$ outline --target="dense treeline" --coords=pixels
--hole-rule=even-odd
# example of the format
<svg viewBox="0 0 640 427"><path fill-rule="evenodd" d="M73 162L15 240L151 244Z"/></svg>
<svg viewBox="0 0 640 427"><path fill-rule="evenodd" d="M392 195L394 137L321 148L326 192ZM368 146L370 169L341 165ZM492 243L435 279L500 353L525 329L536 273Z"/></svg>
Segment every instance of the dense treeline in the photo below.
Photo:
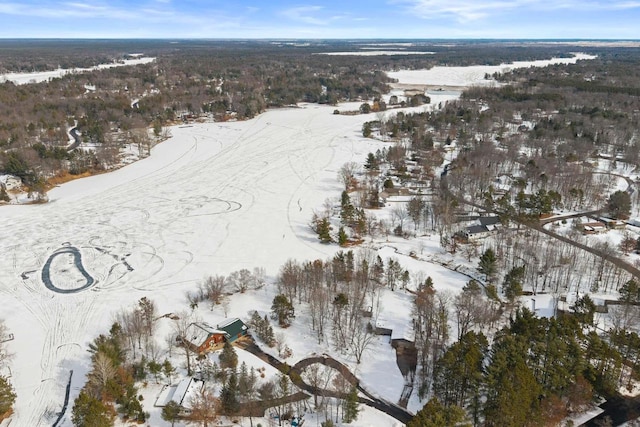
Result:
<svg viewBox="0 0 640 427"><path fill-rule="evenodd" d="M511 84L497 88L473 88L466 90L459 101L448 103L439 112L407 115L399 114L383 125L388 137L410 142L414 146L422 141L436 141L444 148L454 140L461 153L449 167L445 178L449 188L471 200L481 200L491 208L499 206L504 210L536 215L545 212L527 209L524 202L525 194L554 191L552 208L586 209L602 207L606 201L609 176L595 172L593 161L599 157L612 158L611 167L615 168L616 160L622 160L632 165L640 164L637 130L640 118L640 98L637 91L639 55L630 53L622 62L611 52L594 60L580 61L574 65L558 65L541 68L519 69L495 78ZM509 192L496 191L499 185L512 187Z"/></svg>

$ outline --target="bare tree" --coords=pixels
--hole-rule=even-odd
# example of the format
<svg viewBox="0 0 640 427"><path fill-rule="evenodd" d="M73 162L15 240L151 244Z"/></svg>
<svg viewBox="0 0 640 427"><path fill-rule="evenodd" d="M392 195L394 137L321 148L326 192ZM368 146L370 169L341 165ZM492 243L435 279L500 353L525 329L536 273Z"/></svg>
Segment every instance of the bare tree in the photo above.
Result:
<svg viewBox="0 0 640 427"><path fill-rule="evenodd" d="M189 401L188 405L190 412L188 419L192 422L202 425L203 427L207 427L214 424L213 423L217 418L220 404L213 391L204 385Z"/></svg>
<svg viewBox="0 0 640 427"><path fill-rule="evenodd" d="M177 314L177 318L174 318L173 329L177 342L185 357L187 371L188 375L192 375L191 362L191 358L193 350L187 336L189 327L194 321L191 313L183 311Z"/></svg>
<svg viewBox="0 0 640 427"><path fill-rule="evenodd" d="M394 229L394 233L399 236L403 235L404 231L404 223L409 216L409 215L405 206L404 203L400 203L393 207L391 214L392 214L392 223L395 227L396 222L399 225Z"/></svg>
<svg viewBox="0 0 640 427"><path fill-rule="evenodd" d="M360 364L363 356L366 351L375 338L371 325L367 322L362 322L354 328L351 343L351 351L355 358L357 363Z"/></svg>
<svg viewBox="0 0 640 427"><path fill-rule="evenodd" d="M100 398L105 387L110 380L116 377L117 369L110 358L104 352L97 352L93 362L93 368L88 377L88 382L92 391L92 395L97 398Z"/></svg>
<svg viewBox="0 0 640 427"><path fill-rule="evenodd" d="M347 162L339 169L338 176L340 180L344 185L346 191L354 187L355 179L355 175L359 168L359 164L354 162Z"/></svg>
<svg viewBox="0 0 640 427"><path fill-rule="evenodd" d="M204 288L206 296L209 301L211 305L211 309L213 309L213 306L219 304L222 296L223 296L225 287L225 277L220 275L210 276L206 277L201 285Z"/></svg>

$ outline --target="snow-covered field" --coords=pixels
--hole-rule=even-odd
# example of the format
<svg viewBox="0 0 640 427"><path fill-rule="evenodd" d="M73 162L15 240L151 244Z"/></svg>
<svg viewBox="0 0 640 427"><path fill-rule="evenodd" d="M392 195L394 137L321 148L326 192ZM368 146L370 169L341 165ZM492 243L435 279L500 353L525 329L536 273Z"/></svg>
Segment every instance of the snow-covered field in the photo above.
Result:
<svg viewBox="0 0 640 427"><path fill-rule="evenodd" d="M401 55L432 55L436 52L416 51L392 50L365 50L368 48L363 48L363 51L332 52L324 52L319 54L323 55L338 56L378 56Z"/></svg>
<svg viewBox="0 0 640 427"><path fill-rule="evenodd" d="M12 380L18 396L11 427L51 425L62 405L70 368L74 370L71 392L72 402L83 385L89 362L86 344L108 329L116 312L145 296L156 302L160 314L187 309L185 294L208 274L227 274L242 268L264 267L272 278L287 259L326 259L340 248L320 244L308 226L313 209L319 209L327 198L338 198L342 189L336 175L344 162L363 162L368 152L377 150L382 143L360 137L362 124L376 115L332 115L335 108L304 104L299 108L272 110L246 122L211 123L172 127L172 137L154 148L150 157L113 172L71 182L51 191L48 204L27 206L11 205L0 208L0 253L4 256L0 268L0 316L15 336L8 349L16 355L12 363ZM435 235L414 241L393 239L381 249L381 257L397 256L405 268L433 277L437 289L459 290L468 279L428 260L440 252ZM404 383L387 339L378 340L361 366L341 356L370 391L397 402ZM285 332L293 354L291 364L313 353L330 351L317 345L302 316ZM251 310L268 311L274 288L267 286L264 290L231 297L229 315L246 318ZM383 298L383 316L386 323L401 326L408 321L410 298L400 290ZM394 426L398 422L367 408L355 426ZM145 396L145 410L152 410L153 425L169 425L159 419L158 410L150 407L152 398ZM77 293L57 293L44 286L43 270L58 291L85 288ZM413 250L425 262L393 253L395 248L406 254ZM221 313L199 307L200 316L223 317ZM408 405L413 412L421 406L414 396ZM62 425L70 425L70 409ZM354 105L339 107L351 111ZM75 247L81 258L73 256Z"/></svg>
<svg viewBox="0 0 640 427"><path fill-rule="evenodd" d="M141 58L122 60L124 61L97 65L97 66L90 68L59 69L51 71L27 73L9 73L0 75L0 83L7 81L11 81L18 85L43 82L55 78L59 78L67 74L74 73L79 73L122 66L144 64L154 61L156 58L148 57L141 57Z"/></svg>
<svg viewBox="0 0 640 427"><path fill-rule="evenodd" d="M401 84L411 84L422 85L463 87L475 85L479 86L490 85L496 85L495 81L491 79L485 79L485 74L504 73L516 68L537 67L542 67L554 64L567 64L574 63L579 60L595 59L595 56L579 53L571 58L554 58L549 60L527 61L519 61L507 64L503 64L495 66L482 65L474 66L437 66L427 70L405 70L387 73L390 77L398 79Z"/></svg>

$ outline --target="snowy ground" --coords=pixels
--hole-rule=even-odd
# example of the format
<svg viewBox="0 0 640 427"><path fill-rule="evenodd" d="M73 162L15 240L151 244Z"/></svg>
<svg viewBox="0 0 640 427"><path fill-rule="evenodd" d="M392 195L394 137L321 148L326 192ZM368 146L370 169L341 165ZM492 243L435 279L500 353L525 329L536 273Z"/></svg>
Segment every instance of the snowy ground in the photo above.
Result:
<svg viewBox="0 0 640 427"><path fill-rule="evenodd" d="M553 64L565 64L574 63L578 60L593 59L596 57L590 55L577 53L573 58L554 58L550 60L528 61L518 61L513 63L494 66L486 66L486 65L462 67L463 66L437 66L427 70L405 70L388 73L390 77L397 79L403 84L432 85L450 86L493 85L497 84L493 79L485 80L485 74L504 73L516 68L537 67L542 67Z"/></svg>
<svg viewBox="0 0 640 427"><path fill-rule="evenodd" d="M8 348L18 356L12 361L12 380L18 396L11 427L51 425L62 405L70 368L74 370L70 401L78 395L88 368L87 343L106 330L112 322L114 313L146 295L157 303L159 313L177 312L188 307L184 294L209 274L226 274L242 268L264 267L271 277L287 259L326 259L340 248L320 244L308 226L313 210L321 207L327 198L337 198L342 190L337 178L338 169L347 161L362 163L368 152L376 150L382 143L360 137L363 122L375 119L375 115L332 115L335 108L304 104L301 108L273 110L247 122L211 123L172 127L172 138L155 147L148 158L114 172L67 183L49 192L50 203L30 206L7 206L0 208L0 253L4 255L0 268L1 316L15 337ZM394 402L399 398L404 383L395 361L395 353L383 337L378 340L361 365L316 343L301 312L291 328L283 331L294 354L288 362L293 363L312 353L329 352L347 363L369 390ZM414 240L394 239L380 243L382 257L395 256L415 274L433 277L436 288L457 291L469 278L427 261L442 256L435 235ZM62 294L45 288L41 273L48 259L61 248L76 247L82 255L82 267L97 282L81 292ZM47 268L56 287L68 290L85 286L88 279L75 265L73 256L55 258ZM245 318L251 310L268 311L274 290L270 287L231 298L229 315ZM408 322L410 299L401 289L384 296L382 304L385 321L400 327ZM365 407L364 414L353 426L395 426L398 422ZM202 320L214 322L224 314L200 306L196 313ZM146 403L144 408L152 412L152 425L168 425L159 419L159 410ZM405 255L413 251L426 261L421 261L394 253L396 249ZM421 404L413 397L408 408L415 412ZM339 107L353 111L354 104ZM68 414L63 425L70 425ZM155 400L145 395L145 402Z"/></svg>
<svg viewBox="0 0 640 427"><path fill-rule="evenodd" d="M74 73L79 73L122 66L144 64L154 61L156 58L148 57L141 57L143 58L129 59L118 62L103 64L90 68L59 69L51 71L27 73L9 73L0 75L0 83L7 81L11 81L18 85L43 82L55 78L59 78L67 74Z"/></svg>

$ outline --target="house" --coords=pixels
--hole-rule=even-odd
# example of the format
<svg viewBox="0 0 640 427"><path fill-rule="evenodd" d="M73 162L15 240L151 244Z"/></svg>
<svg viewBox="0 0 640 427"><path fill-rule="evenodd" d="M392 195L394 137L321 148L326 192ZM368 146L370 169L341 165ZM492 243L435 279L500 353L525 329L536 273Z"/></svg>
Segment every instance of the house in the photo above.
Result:
<svg viewBox="0 0 640 427"><path fill-rule="evenodd" d="M590 222L585 222L581 223L581 226L584 234L597 234L606 232L607 230L606 224L602 222L598 221L592 221Z"/></svg>
<svg viewBox="0 0 640 427"><path fill-rule="evenodd" d="M471 241L487 237L487 236L491 235L493 230L490 230L487 226L481 225L473 225L466 228L464 234L467 240Z"/></svg>
<svg viewBox="0 0 640 427"><path fill-rule="evenodd" d="M605 224L606 224L607 228L612 229L624 229L626 225L625 221L604 217L600 217L599 220Z"/></svg>
<svg viewBox="0 0 640 427"><path fill-rule="evenodd" d="M212 327L212 326L205 322L197 322L189 324L183 341L185 345L189 345L193 351L199 354L203 354L209 351L212 351L222 347L226 338L226 332Z"/></svg>
<svg viewBox="0 0 640 427"><path fill-rule="evenodd" d="M172 401L183 407L183 415L190 413L190 404L193 399L204 387L204 381L191 377L181 379L179 383L163 387L155 402L154 406L159 407L164 407Z"/></svg>
<svg viewBox="0 0 640 427"><path fill-rule="evenodd" d="M498 229L500 225L500 220L498 216L479 216L477 220L476 224L469 226L461 233L467 241L471 241L487 237L494 233Z"/></svg>
<svg viewBox="0 0 640 427"><path fill-rule="evenodd" d="M225 332L225 339L230 342L233 342L239 338L248 335L248 327L238 318L231 318L233 319L228 319L217 325L217 329Z"/></svg>

